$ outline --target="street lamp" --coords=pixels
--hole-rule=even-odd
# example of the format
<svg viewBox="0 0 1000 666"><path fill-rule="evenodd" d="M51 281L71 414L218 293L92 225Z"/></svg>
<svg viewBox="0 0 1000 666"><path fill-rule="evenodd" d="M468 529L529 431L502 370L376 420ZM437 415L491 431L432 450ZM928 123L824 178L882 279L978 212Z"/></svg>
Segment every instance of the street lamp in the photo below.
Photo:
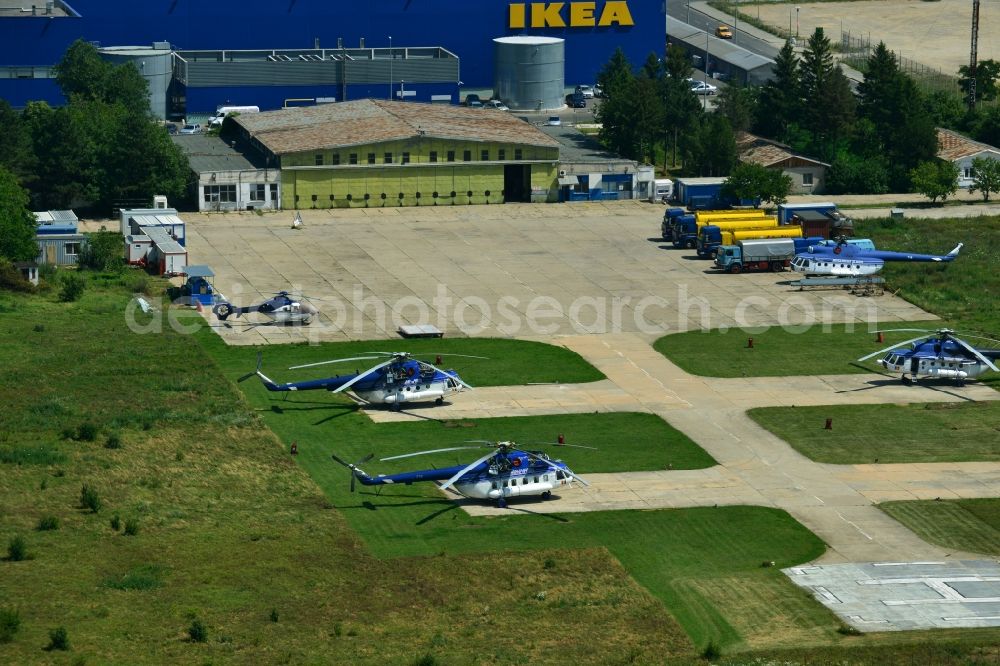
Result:
<svg viewBox="0 0 1000 666"><path fill-rule="evenodd" d="M687 14L686 21L690 26L690 0L687 0Z"/></svg>
<svg viewBox="0 0 1000 666"><path fill-rule="evenodd" d="M400 101L404 101L404 87L405 81L401 79L400 84Z"/></svg>
<svg viewBox="0 0 1000 666"><path fill-rule="evenodd" d="M389 46L389 55L390 59L389 70L389 98L391 101L392 95L393 78L392 73L393 58L392 43L392 36L388 36Z"/></svg>
<svg viewBox="0 0 1000 666"><path fill-rule="evenodd" d="M703 81L706 87L702 90L703 102L703 111L707 111L707 100L708 96L707 92L709 63L710 62L709 53L709 34L706 29L706 40L705 59L703 73Z"/></svg>
<svg viewBox="0 0 1000 666"><path fill-rule="evenodd" d="M799 15L800 7L796 5L795 11L796 9L796 40L800 39L799 38Z"/></svg>

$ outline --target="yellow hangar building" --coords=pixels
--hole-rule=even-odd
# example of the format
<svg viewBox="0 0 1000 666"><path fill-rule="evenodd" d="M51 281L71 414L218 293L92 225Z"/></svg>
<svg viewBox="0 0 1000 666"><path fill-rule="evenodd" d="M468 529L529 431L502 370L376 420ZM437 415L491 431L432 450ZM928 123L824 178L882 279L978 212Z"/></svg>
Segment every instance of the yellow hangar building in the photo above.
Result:
<svg viewBox="0 0 1000 666"><path fill-rule="evenodd" d="M235 116L225 132L238 131L241 139L263 153L269 166L281 168L281 208L292 209L475 204L556 201L559 194L559 142L506 111L368 99Z"/></svg>

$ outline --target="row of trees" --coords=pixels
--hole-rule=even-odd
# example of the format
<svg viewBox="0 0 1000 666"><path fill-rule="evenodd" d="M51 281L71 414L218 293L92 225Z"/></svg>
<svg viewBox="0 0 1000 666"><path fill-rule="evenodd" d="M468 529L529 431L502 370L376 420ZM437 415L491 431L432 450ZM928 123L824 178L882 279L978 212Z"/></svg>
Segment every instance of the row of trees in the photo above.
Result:
<svg viewBox="0 0 1000 666"><path fill-rule="evenodd" d="M734 132L747 131L787 144L794 151L831 164L825 185L830 193L875 193L912 191L925 180L931 164L936 170L937 126L967 131L981 141L1000 145L1000 107L968 112L960 93L926 93L900 69L894 55L881 42L869 57L864 78L855 93L833 56L833 46L820 27L810 37L800 57L788 42L776 57L773 77L762 87L726 86L717 97L715 114L704 113L703 103L690 89L691 66L683 49L670 45L665 61L651 54L636 72L620 50L615 54L598 76L607 98L596 114L603 127L600 138L613 150L637 160L655 163L662 150L664 169L680 164L684 175L714 176L730 174L738 158ZM980 100L997 95L987 70L978 86Z"/></svg>
<svg viewBox="0 0 1000 666"><path fill-rule="evenodd" d="M150 113L147 83L133 64L115 66L103 60L91 44L78 40L68 50L56 68L56 80L68 103L55 109L44 102L30 102L22 112L14 111L6 101L0 100L0 165L15 175L19 183L27 189L34 209L89 208L107 214L117 201L151 200L154 194L165 194L175 199L184 196L188 175L186 159Z"/></svg>

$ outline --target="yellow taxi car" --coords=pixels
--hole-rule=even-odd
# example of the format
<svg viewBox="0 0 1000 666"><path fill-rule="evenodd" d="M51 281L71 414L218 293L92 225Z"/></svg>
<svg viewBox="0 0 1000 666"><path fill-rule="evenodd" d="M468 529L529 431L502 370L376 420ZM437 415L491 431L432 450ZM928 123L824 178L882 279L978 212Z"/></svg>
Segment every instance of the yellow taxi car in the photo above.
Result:
<svg viewBox="0 0 1000 666"><path fill-rule="evenodd" d="M723 24L719 24L715 31L715 35L720 38L725 39L733 39L733 33L730 26Z"/></svg>

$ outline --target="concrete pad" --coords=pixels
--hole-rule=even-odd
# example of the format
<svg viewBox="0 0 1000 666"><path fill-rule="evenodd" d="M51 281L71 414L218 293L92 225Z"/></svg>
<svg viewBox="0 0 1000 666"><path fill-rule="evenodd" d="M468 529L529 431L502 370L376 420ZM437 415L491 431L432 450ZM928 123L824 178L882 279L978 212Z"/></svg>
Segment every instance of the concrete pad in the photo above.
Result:
<svg viewBox="0 0 1000 666"><path fill-rule="evenodd" d="M863 632L972 627L1000 627L1000 564L992 560L951 561L893 561L794 567L782 571L795 583L810 592L847 624Z"/></svg>

